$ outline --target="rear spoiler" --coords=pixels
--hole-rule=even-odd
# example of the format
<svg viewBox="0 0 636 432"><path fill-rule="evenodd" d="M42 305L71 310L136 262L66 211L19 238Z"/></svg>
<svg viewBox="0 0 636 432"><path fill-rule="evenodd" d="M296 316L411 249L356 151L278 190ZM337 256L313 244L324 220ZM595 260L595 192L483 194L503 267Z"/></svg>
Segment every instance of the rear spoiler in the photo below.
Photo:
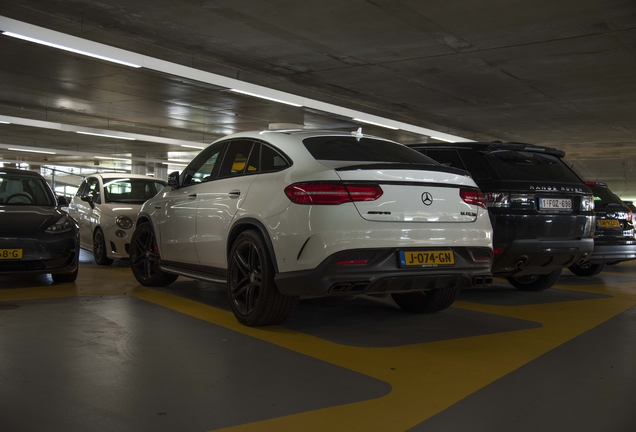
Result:
<svg viewBox="0 0 636 432"><path fill-rule="evenodd" d="M511 143L494 143L487 147L481 151L490 152L508 150L520 151L524 151L549 154L561 158L565 157L565 152L561 150L555 148L533 145L534 144Z"/></svg>
<svg viewBox="0 0 636 432"><path fill-rule="evenodd" d="M461 169L439 165L435 165L416 163L370 163L368 164L359 164L341 167L334 169L337 171L371 170L381 169L412 170L433 171L450 173L469 177L473 177L468 172Z"/></svg>

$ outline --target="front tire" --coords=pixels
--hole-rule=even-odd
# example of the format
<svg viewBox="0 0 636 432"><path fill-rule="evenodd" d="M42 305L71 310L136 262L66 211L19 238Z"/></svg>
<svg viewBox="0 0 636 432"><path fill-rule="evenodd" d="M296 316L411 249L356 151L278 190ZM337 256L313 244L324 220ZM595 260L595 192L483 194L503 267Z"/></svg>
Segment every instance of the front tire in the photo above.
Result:
<svg viewBox="0 0 636 432"><path fill-rule="evenodd" d="M111 265L115 260L108 258L107 253L106 245L106 241L103 232L100 228L97 228L94 234L93 239L93 249L94 261L99 265Z"/></svg>
<svg viewBox="0 0 636 432"><path fill-rule="evenodd" d="M443 310L451 306L458 297L460 290L459 288L447 288L443 289L435 289L427 291L422 291L402 293L393 293L391 295L396 304L404 311L414 313L431 313Z"/></svg>
<svg viewBox="0 0 636 432"><path fill-rule="evenodd" d="M514 277L507 277L508 282L520 291L543 291L553 286L559 279L562 272L562 268L560 268L548 274L533 275Z"/></svg>
<svg viewBox="0 0 636 432"><path fill-rule="evenodd" d="M131 271L139 283L145 286L157 287L169 285L177 279L178 275L164 272L159 267L160 256L156 242L156 238L153 229L149 223L141 223L137 227L132 236L130 246Z"/></svg>
<svg viewBox="0 0 636 432"><path fill-rule="evenodd" d="M574 265L569 267L569 269L574 275L586 277L598 275L604 268L606 264L604 263L600 263L596 264L590 264Z"/></svg>
<svg viewBox="0 0 636 432"><path fill-rule="evenodd" d="M239 322L247 326L262 326L279 324L285 320L296 303L297 297L284 295L280 293L274 282L275 272L269 252L260 234L252 229L239 234L230 251L228 262L228 295L232 311Z"/></svg>

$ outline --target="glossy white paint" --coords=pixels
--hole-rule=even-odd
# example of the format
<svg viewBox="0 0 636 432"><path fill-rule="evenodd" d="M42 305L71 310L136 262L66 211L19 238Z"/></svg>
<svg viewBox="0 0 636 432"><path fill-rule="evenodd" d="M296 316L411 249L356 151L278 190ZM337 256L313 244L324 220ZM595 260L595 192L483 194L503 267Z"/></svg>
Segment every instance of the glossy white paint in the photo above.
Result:
<svg viewBox="0 0 636 432"><path fill-rule="evenodd" d="M264 225L273 245L275 257L280 273L314 268L334 252L353 249L399 247L492 247L492 230L487 211L483 208L465 203L459 196L459 187L477 187L470 177L437 171L403 170L374 170L336 171L328 164L314 159L301 142L303 138L335 133L315 132L287 133L266 131L235 134L223 139L252 138L269 143L283 152L294 162L292 166L279 172L221 179L173 190L166 189L143 206L142 213L148 214L153 221L162 258L220 268L227 268L227 237L232 227L243 219L255 219ZM285 187L295 182L357 180L377 181L385 192L378 201L324 205L300 205L292 203L284 193ZM426 190L434 196L433 205L425 206L421 197ZM392 213L388 215L368 215L378 209ZM231 191L240 191L240 197L229 197ZM193 249L197 252L198 261L194 261ZM395 182L410 182L401 186Z"/></svg>

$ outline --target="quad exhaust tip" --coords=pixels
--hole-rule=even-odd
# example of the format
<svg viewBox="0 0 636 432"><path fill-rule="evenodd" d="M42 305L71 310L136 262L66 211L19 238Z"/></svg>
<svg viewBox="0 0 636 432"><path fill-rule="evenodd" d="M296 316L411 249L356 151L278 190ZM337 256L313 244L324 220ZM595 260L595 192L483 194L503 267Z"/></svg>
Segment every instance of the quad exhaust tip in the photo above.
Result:
<svg viewBox="0 0 636 432"><path fill-rule="evenodd" d="M493 278L490 276L474 276L472 280L473 287L481 287L490 286L493 282Z"/></svg>

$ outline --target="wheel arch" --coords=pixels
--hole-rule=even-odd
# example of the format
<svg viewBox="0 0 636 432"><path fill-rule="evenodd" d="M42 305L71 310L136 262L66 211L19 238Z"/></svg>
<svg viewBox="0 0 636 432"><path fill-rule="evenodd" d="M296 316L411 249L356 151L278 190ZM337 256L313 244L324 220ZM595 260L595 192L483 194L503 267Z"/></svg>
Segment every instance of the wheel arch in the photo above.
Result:
<svg viewBox="0 0 636 432"><path fill-rule="evenodd" d="M229 256L233 244L236 239L241 233L250 229L256 229L262 236L268 249L271 258L275 273L279 273L275 251L269 233L263 224L255 218L244 218L235 222L228 234L226 246L226 256Z"/></svg>

